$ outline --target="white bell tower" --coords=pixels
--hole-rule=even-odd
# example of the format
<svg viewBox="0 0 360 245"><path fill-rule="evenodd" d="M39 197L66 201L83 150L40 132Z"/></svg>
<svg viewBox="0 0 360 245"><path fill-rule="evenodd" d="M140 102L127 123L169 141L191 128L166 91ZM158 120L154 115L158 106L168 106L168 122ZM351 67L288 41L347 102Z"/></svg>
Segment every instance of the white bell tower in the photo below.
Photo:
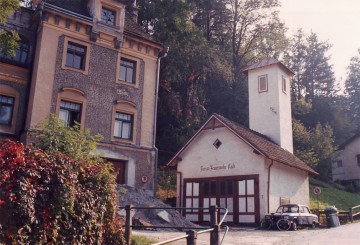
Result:
<svg viewBox="0 0 360 245"><path fill-rule="evenodd" d="M293 153L292 121L291 112L290 81L290 77L294 75L292 71L280 62L272 58L266 58L242 70L248 74L249 102L249 128L268 137L283 148L292 153Z"/></svg>

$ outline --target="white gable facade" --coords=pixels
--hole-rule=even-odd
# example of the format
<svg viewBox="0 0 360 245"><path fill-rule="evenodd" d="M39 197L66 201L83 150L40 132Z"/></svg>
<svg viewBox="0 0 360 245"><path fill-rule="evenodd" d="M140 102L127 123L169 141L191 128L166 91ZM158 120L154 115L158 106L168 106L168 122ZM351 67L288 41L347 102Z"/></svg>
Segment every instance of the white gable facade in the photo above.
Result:
<svg viewBox="0 0 360 245"><path fill-rule="evenodd" d="M334 154L332 164L332 177L333 181L354 181L360 184L360 132L340 146L340 150Z"/></svg>
<svg viewBox="0 0 360 245"><path fill-rule="evenodd" d="M217 114L212 115L199 131L190 140L170 161L168 165L177 167L177 206L201 209L189 209L185 211L184 215L192 221L202 223L210 221L209 212L205 208L214 205L227 208L229 212L225 220L230 223L254 225L259 223L261 218L268 212L275 212L279 204L292 203L309 205L309 173L318 174L292 154L293 150L290 95L290 76L294 74L280 62L271 58L267 58L243 70L248 74L249 84L249 115L250 129L241 126Z"/></svg>
<svg viewBox="0 0 360 245"><path fill-rule="evenodd" d="M218 120L217 115L213 115L203 127L172 161L172 163L177 165L178 180L177 187L177 206L192 207L207 207L214 205L227 208L229 212L225 221L235 224L258 224L261 218L268 212L274 212L281 202L309 204L309 197L308 172L270 159L258 152L256 148L252 147L252 143L245 140L225 124ZM185 213L186 217L195 222L203 223L209 221L209 214L204 211L194 209Z"/></svg>

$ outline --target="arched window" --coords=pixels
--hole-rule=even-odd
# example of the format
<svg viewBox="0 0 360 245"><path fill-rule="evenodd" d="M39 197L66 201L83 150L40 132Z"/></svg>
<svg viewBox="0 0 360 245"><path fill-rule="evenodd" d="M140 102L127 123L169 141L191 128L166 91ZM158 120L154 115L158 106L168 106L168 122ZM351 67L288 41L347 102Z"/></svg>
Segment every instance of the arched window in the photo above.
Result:
<svg viewBox="0 0 360 245"><path fill-rule="evenodd" d="M61 92L58 94L57 101L56 110L56 114L59 118L59 119L63 120L65 125L70 127L75 126L76 122L80 124L80 128L82 129L84 128L85 118L86 104L86 100L82 91L74 88L63 88Z"/></svg>
<svg viewBox="0 0 360 245"><path fill-rule="evenodd" d="M0 84L0 132L12 134L15 134L16 124L17 119L18 111L20 96L19 92L17 91L13 88L9 86Z"/></svg>

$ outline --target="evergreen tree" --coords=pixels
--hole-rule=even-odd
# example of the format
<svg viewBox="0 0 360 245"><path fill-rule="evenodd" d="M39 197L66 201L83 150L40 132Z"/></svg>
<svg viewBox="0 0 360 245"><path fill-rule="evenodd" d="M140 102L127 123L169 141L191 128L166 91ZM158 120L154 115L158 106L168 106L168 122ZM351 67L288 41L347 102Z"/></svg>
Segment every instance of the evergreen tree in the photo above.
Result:
<svg viewBox="0 0 360 245"><path fill-rule="evenodd" d="M359 132L360 128L360 48L358 51L358 55L351 58L350 63L348 67L348 71L347 78L345 82L345 88L346 88L345 92L347 93L349 100L349 110L352 114L354 123L357 125L357 129Z"/></svg>
<svg viewBox="0 0 360 245"><path fill-rule="evenodd" d="M329 96L335 94L335 78L332 66L329 63L331 58L327 54L331 47L331 45L324 41L319 41L316 33L311 32L307 37L300 28L292 38L289 48L285 54L285 58L286 62L289 66L296 74L293 79L292 88L292 98L298 100L304 97L307 102L311 102L317 96Z"/></svg>

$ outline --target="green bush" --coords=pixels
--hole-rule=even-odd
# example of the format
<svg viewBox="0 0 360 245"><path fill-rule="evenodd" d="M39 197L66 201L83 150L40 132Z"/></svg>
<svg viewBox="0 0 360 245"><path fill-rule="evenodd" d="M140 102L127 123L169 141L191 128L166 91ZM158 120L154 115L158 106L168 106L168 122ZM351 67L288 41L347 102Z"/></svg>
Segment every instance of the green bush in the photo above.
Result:
<svg viewBox="0 0 360 245"><path fill-rule="evenodd" d="M111 165L106 163L100 158L89 154L89 151L96 147L96 140L90 136L89 131L82 131L77 128L64 128L55 117L51 117L48 123L43 124L42 128L36 129L33 134L37 139L39 146L45 150L7 140L0 143L0 243L11 244L123 244L123 235L120 222L117 216L117 199L115 189L115 177L112 173Z"/></svg>

